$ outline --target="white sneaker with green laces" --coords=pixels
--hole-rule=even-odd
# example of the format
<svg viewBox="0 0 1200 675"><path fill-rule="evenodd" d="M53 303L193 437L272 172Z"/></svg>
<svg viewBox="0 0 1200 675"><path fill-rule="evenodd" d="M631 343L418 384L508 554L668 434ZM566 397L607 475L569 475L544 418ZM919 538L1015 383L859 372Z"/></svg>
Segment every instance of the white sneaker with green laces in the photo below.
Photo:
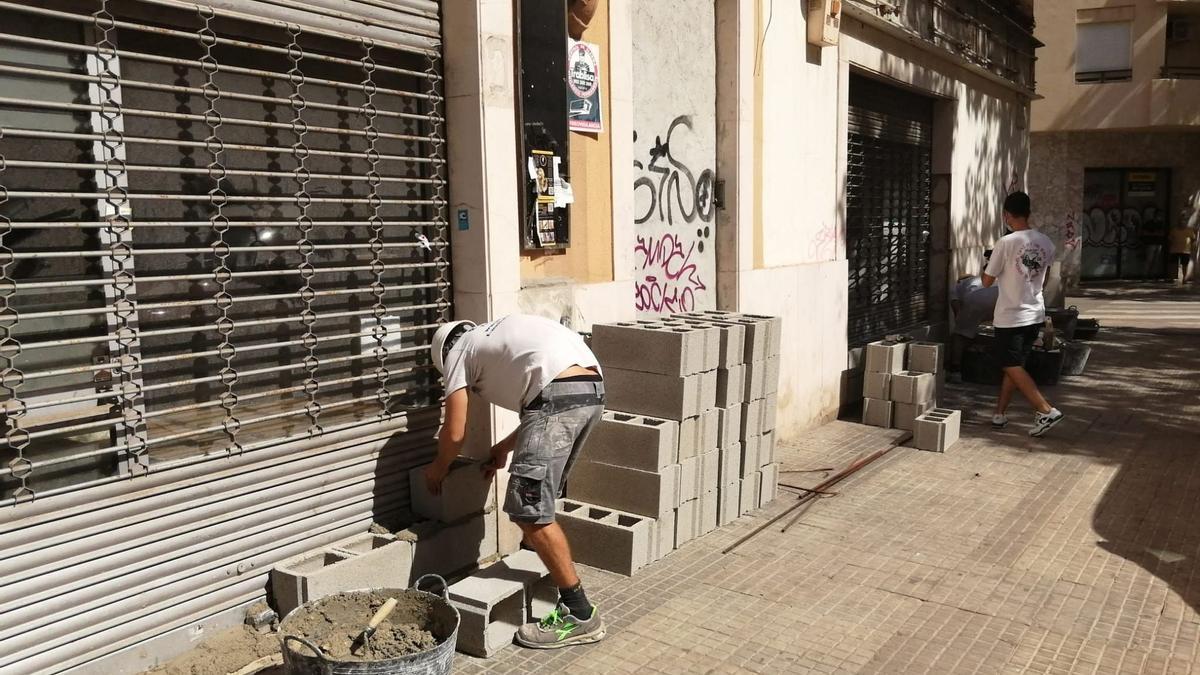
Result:
<svg viewBox="0 0 1200 675"><path fill-rule="evenodd" d="M593 604L591 617L585 621L579 619L570 613L566 606L560 604L546 616L539 621L526 624L520 627L516 635L517 643L528 648L541 649L554 649L569 646L599 642L605 637L606 632L597 607Z"/></svg>
<svg viewBox="0 0 1200 675"><path fill-rule="evenodd" d="M1052 408L1048 413L1039 413L1035 415L1035 426L1030 430L1029 435L1033 437L1041 437L1064 419L1064 414L1056 408Z"/></svg>

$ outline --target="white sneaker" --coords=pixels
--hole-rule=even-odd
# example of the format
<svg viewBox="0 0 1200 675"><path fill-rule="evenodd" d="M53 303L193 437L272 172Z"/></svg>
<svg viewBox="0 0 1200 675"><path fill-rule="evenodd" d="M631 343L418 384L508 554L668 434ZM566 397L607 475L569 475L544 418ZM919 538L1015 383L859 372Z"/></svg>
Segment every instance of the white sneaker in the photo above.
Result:
<svg viewBox="0 0 1200 675"><path fill-rule="evenodd" d="M1009 423L1007 416L999 414L995 414L992 419L992 425L993 429L1000 430L1006 428Z"/></svg>
<svg viewBox="0 0 1200 675"><path fill-rule="evenodd" d="M1056 408L1052 408L1048 413L1035 415L1035 426L1030 430L1029 435L1033 437L1041 437L1064 419L1065 415Z"/></svg>

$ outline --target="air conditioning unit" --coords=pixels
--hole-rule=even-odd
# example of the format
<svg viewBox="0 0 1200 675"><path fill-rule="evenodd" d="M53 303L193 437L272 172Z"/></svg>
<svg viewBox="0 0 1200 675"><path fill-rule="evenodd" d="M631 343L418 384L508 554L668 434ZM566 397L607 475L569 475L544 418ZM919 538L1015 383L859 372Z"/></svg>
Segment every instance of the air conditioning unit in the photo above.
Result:
<svg viewBox="0 0 1200 675"><path fill-rule="evenodd" d="M809 43L818 46L837 46L840 33L840 25L842 6L842 0L808 0L808 9L807 22Z"/></svg>
<svg viewBox="0 0 1200 675"><path fill-rule="evenodd" d="M1170 42L1186 42L1192 40L1194 37L1193 25L1190 19L1182 17L1169 17L1167 25L1167 40Z"/></svg>

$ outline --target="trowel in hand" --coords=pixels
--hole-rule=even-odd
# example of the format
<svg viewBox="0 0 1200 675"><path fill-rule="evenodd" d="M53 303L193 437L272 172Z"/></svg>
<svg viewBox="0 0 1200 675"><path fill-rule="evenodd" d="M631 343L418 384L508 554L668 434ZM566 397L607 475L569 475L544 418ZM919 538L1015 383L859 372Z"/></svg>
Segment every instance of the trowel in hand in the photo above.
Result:
<svg viewBox="0 0 1200 675"><path fill-rule="evenodd" d="M379 625L390 615L397 605L397 598L389 598L370 620L366 628L356 637L351 646L351 653L361 655L369 651L369 638L374 635Z"/></svg>

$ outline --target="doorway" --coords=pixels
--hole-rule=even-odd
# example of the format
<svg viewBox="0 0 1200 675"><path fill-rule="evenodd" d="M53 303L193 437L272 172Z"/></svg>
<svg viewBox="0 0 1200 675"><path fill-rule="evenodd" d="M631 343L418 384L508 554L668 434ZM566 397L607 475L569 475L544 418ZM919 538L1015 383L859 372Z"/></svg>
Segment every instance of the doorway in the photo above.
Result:
<svg viewBox="0 0 1200 675"><path fill-rule="evenodd" d="M1085 169L1083 204L1083 243L1081 274L1082 280L1157 279L1166 276L1166 243L1169 232L1170 186L1171 173L1169 169Z"/></svg>

